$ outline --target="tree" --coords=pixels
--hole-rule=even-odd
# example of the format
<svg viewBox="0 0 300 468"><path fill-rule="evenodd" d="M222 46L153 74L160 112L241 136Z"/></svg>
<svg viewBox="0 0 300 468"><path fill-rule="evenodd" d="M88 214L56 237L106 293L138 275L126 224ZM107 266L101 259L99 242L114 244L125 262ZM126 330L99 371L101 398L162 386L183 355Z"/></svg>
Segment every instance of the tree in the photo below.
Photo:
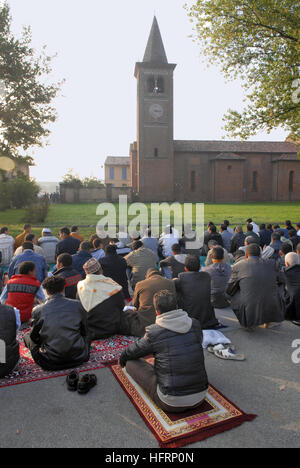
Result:
<svg viewBox="0 0 300 468"><path fill-rule="evenodd" d="M234 137L246 139L260 130L270 131L275 128L280 127L299 136L300 122L300 58L299 54L300 26L300 4L294 0L198 0L194 6L187 8L191 21L195 23L196 39L201 46L202 51L209 59L210 63L218 64L227 78L242 78L247 97L251 103L241 113L230 109L224 119L226 132Z"/></svg>
<svg viewBox="0 0 300 468"><path fill-rule="evenodd" d="M28 153L29 149L36 146L43 147L50 132L48 126L49 122L55 122L57 115L51 104L60 89L61 83L49 84L44 81L51 72L51 65L52 57L46 56L45 46L38 57L31 45L31 31L29 27L24 28L20 39L15 38L11 31L11 19L9 7L6 2L0 6L0 78L1 82L0 105L0 155L18 159L23 156L28 162L32 161Z"/></svg>

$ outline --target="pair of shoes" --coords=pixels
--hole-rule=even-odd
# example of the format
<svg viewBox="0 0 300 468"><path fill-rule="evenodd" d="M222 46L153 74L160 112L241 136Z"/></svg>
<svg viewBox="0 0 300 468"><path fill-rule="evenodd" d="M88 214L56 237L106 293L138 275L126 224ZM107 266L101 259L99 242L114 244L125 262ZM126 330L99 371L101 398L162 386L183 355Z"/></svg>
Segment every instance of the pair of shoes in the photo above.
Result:
<svg viewBox="0 0 300 468"><path fill-rule="evenodd" d="M76 371L72 371L67 377L66 382L67 380L67 384L68 390L73 392L78 391L79 394L87 394L91 389L97 385L97 379L96 375L92 374L86 374L80 377L78 372Z"/></svg>

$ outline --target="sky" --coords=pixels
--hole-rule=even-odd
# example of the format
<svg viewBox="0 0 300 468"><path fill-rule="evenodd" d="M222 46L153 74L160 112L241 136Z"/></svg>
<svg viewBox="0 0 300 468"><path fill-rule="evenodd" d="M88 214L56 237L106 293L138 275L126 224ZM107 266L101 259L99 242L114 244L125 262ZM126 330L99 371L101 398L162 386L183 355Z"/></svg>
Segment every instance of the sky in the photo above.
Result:
<svg viewBox="0 0 300 468"><path fill-rule="evenodd" d="M178 64L175 72L174 109L175 113L174 136L175 140L219 140L225 136L222 118L229 108L240 110L244 107L244 92L239 81L226 83L219 67L208 67L207 59L200 55L200 47L190 38L193 29L183 5L192 5L196 1L174 0L84 0L8 0L13 18L13 32L18 35L24 25L31 25L34 46L38 51L45 44L49 55L58 54L53 63L53 72L49 80L67 80L54 104L60 118L50 127L52 132L47 147L35 149L33 155L36 165L31 170L31 175L38 181L49 181L58 182L71 169L82 178L91 176L104 179L104 163L107 156L128 156L130 143L136 140L137 116L137 93L134 72L135 62L142 61L154 15L157 16L169 62ZM287 135L283 130L277 130L268 135L262 132L256 135L253 140L283 141Z"/></svg>

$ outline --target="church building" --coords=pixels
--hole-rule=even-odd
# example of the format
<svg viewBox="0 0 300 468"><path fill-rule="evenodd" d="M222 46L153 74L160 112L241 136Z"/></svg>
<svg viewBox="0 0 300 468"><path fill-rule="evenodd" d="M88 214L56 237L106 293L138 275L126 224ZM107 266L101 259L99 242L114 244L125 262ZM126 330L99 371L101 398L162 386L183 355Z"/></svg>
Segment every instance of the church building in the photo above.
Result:
<svg viewBox="0 0 300 468"><path fill-rule="evenodd" d="M129 158L121 157L108 157L105 164L106 182L117 187L131 186L142 202L227 202L300 201L300 160L298 160L298 148L290 142L196 141L182 141L174 140L174 99L173 82L176 65L168 62L157 20L155 17L153 23L143 61L135 64L135 74L138 92L137 119L137 141L131 144ZM114 180L115 174L119 174L116 185Z"/></svg>

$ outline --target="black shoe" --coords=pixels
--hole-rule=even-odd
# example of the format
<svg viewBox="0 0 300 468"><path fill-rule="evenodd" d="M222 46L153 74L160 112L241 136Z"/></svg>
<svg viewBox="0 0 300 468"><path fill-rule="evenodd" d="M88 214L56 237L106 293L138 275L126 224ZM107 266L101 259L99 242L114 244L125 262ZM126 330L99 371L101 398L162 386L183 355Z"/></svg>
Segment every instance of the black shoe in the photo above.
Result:
<svg viewBox="0 0 300 468"><path fill-rule="evenodd" d="M81 394L87 394L93 387L97 385L97 379L96 375L90 374L86 374L81 377L80 378L78 385L78 393Z"/></svg>
<svg viewBox="0 0 300 468"><path fill-rule="evenodd" d="M66 382L67 380L67 386L68 390L73 392L77 391L78 384L79 380L79 375L77 371L72 371L67 377Z"/></svg>
<svg viewBox="0 0 300 468"><path fill-rule="evenodd" d="M292 321L293 324L297 326L300 326L300 321Z"/></svg>

